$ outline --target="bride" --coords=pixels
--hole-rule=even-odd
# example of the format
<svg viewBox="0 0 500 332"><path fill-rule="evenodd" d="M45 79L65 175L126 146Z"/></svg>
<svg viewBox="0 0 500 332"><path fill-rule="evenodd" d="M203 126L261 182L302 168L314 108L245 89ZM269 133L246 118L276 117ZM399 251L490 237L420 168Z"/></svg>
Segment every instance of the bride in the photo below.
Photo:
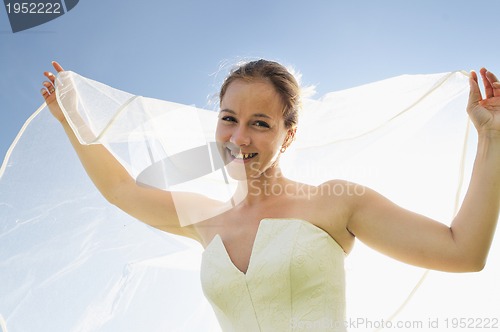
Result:
<svg viewBox="0 0 500 332"><path fill-rule="evenodd" d="M467 111L478 133L478 147L470 184L463 202L450 227L432 219L401 208L370 188L342 180L329 180L315 187L288 179L280 172L280 157L293 143L297 128L300 105L300 88L294 77L280 64L264 59L243 64L231 72L220 89L220 108L215 136L217 147L231 177L239 181L238 193L242 193L234 206L198 222L186 222L180 216L171 192L140 185L104 146L98 144L81 145L65 117L55 96L55 75L47 71L42 94L52 114L60 122L92 181L106 199L132 216L158 229L197 240L205 249L202 261L201 274L203 290L212 306L224 331L288 331L292 321L296 330L304 329L345 331L345 299L344 258L351 250L356 238L378 251L403 262L430 269L452 272L479 271L484 267L498 218L500 199L500 83L494 74L483 68L480 72L486 96L482 98L476 72L471 72L470 93ZM197 207L212 206L218 202L196 194L186 194L185 199ZM52 64L59 74L64 69L57 63Z"/></svg>

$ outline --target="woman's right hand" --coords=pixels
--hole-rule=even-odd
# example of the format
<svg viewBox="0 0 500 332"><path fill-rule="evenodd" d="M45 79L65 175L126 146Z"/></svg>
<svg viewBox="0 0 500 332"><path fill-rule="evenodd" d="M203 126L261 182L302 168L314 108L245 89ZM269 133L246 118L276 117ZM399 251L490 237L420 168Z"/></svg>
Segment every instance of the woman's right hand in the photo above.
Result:
<svg viewBox="0 0 500 332"><path fill-rule="evenodd" d="M41 90L42 95L49 109L55 118L60 122L65 121L65 117L56 99L55 88L55 81L56 77L53 73L49 72L44 72L44 76L49 80L42 83L44 87ZM58 62L53 61L52 64L55 70L59 73L64 70Z"/></svg>

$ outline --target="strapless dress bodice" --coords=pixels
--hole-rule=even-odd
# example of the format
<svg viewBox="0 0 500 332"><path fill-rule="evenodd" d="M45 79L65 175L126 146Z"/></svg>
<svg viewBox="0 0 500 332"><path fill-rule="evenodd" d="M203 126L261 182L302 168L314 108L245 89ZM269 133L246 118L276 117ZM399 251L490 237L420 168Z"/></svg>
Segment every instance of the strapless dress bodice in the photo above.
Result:
<svg viewBox="0 0 500 332"><path fill-rule="evenodd" d="M274 331L345 331L345 282L344 261L345 253L336 241L322 229L306 221L299 219L269 219L261 220L255 238L247 271L243 273L232 262L220 236L216 235L205 249L202 259L201 276L203 291L211 304L223 331Z"/></svg>

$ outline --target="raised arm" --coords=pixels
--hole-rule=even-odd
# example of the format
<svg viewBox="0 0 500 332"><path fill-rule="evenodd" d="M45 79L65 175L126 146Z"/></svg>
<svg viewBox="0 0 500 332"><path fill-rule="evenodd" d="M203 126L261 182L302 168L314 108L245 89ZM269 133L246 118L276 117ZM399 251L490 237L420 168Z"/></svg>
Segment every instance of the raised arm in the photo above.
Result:
<svg viewBox="0 0 500 332"><path fill-rule="evenodd" d="M478 271L484 267L494 234L498 218L500 205L500 84L494 74L484 69L480 70L487 98L482 98L476 73L471 71L469 100L467 111L478 132L478 147L470 183L462 205L450 227L424 216L403 209L372 190L367 189L364 195L350 197L348 203L352 212L347 224L347 229L362 241L375 249L392 257L411 264L427 268L455 272Z"/></svg>
<svg viewBox="0 0 500 332"><path fill-rule="evenodd" d="M192 226L181 227L176 211L171 192L139 186L125 169L104 146L98 144L86 145L81 145L66 120L56 99L54 87L55 75L50 72L44 73L48 80L43 82L44 87L41 92L52 114L62 125L71 143L87 173L97 188L108 201L132 216L152 226L171 233L188 237L198 240L198 234ZM54 69L59 73L64 70L57 62L53 62Z"/></svg>

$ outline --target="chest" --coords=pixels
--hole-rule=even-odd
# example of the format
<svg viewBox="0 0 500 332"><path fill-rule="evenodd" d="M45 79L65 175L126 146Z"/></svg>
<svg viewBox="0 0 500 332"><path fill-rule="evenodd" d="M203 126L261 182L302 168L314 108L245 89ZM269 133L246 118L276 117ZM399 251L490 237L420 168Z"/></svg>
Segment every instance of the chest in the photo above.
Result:
<svg viewBox="0 0 500 332"><path fill-rule="evenodd" d="M324 235L329 236L331 240L336 241L344 248L348 248L353 239L346 231L343 218L343 214L334 212L342 209L325 208L323 202L308 195L307 199L280 199L258 207L260 209L235 209L214 219L207 223L208 227L202 227L200 231L207 246L217 235L224 248L226 254L234 266L242 273L246 273L253 257L267 237L272 241L278 241L278 238L288 241L294 240L288 233L281 233L282 228L274 228L270 233L266 226L262 227L263 221L274 220L297 220L304 222L318 230ZM263 228L268 231L262 231Z"/></svg>
<svg viewBox="0 0 500 332"><path fill-rule="evenodd" d="M289 239L290 234L281 232L276 229L270 232L263 230L267 227L264 224L270 220L276 221L281 220L299 219L304 221L315 220L319 218L312 212L316 211L306 204L291 205L291 204L281 205L276 204L263 209L265 213L258 211L239 211L222 217L220 220L212 222L213 227L210 228L210 232L206 235L208 244L218 235L228 257L234 266L242 273L246 273L249 267L252 258L263 244L265 242L281 239Z"/></svg>

